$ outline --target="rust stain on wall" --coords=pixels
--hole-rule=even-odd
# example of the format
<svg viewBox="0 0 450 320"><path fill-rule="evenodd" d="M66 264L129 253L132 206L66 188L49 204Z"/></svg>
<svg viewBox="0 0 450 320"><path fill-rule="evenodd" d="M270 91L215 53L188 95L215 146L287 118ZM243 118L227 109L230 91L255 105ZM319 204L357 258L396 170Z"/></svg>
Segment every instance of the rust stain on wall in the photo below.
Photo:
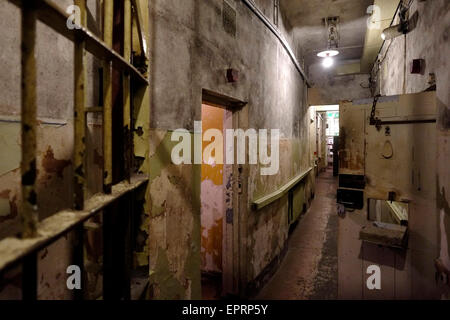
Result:
<svg viewBox="0 0 450 320"><path fill-rule="evenodd" d="M202 246L204 250L201 253L203 261L206 261L207 254L211 256L215 266L220 267L222 266L222 250L217 250L222 248L222 238L223 222L223 218L216 220L214 225L207 231L207 237L202 236ZM202 235L204 231L206 229L202 226Z"/></svg>
<svg viewBox="0 0 450 320"><path fill-rule="evenodd" d="M5 190L1 192L0 193L0 198L9 200L9 208L10 206L9 214L5 216L0 216L0 223L4 222L4 221L13 219L17 217L18 215L17 198L16 194L11 200L10 197L11 190Z"/></svg>
<svg viewBox="0 0 450 320"><path fill-rule="evenodd" d="M71 160L59 160L55 159L53 149L49 146L46 153L43 158L42 161L42 166L47 173L50 174L56 174L59 178L63 179L63 172L65 168L71 164Z"/></svg>
<svg viewBox="0 0 450 320"><path fill-rule="evenodd" d="M1 192L0 193L0 198L7 199L9 199L9 196L11 192L11 190L5 190Z"/></svg>

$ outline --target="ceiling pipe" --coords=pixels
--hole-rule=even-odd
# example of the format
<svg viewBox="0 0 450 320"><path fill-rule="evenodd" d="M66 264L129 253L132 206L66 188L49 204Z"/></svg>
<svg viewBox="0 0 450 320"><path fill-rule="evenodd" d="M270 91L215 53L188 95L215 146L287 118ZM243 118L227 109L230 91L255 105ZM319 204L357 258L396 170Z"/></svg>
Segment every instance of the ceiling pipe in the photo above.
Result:
<svg viewBox="0 0 450 320"><path fill-rule="evenodd" d="M289 44L278 30L267 18L255 5L251 0L242 0L243 3L263 22L266 26L278 39L287 52L295 66L298 71L299 72L309 88L311 88L310 82L303 69L299 63Z"/></svg>
<svg viewBox="0 0 450 320"><path fill-rule="evenodd" d="M367 28L365 38L365 42L363 52L361 59L361 72L366 73L370 73L383 47L384 42L381 37L381 34L384 29L392 25L399 8L401 1L399 0L374 0L374 6L380 8L379 16L379 20L375 21L379 23L379 27L375 28Z"/></svg>

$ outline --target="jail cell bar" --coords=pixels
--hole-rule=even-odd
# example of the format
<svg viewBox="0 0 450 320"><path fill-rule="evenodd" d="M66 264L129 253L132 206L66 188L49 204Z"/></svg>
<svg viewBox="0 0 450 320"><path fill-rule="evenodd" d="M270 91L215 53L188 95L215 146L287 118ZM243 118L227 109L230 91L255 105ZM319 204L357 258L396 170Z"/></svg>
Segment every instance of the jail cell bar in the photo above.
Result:
<svg viewBox="0 0 450 320"><path fill-rule="evenodd" d="M9 0L22 9L22 70L21 74L22 88L21 124L22 130L22 157L21 166L23 205L20 213L22 225L22 240L17 238L19 250L13 254L6 242L0 240L0 254L7 257L0 262L0 277L7 268L22 263L22 282L23 300L37 300L37 251L53 243L70 232L75 232L73 262L83 269L84 261L84 223L89 219L103 210L105 224L103 226L105 258L104 269L108 268L120 259L125 267L124 273L129 287L131 243L130 234L131 213L133 192L149 180L140 176L134 183L131 178L132 158L133 154L131 108L132 103L131 84L148 86L148 80L131 63L132 37L132 12L136 15L135 19L140 24L135 0L124 0L124 56L122 57L112 49L114 1L103 1L104 9L103 43L86 29L86 0L75 0L75 4L80 8L81 25L70 31L66 26L67 14L48 0L40 0L24 2L17 0ZM74 42L74 180L74 196L73 209L80 215L52 234L43 236L39 234L39 223L36 187L36 136L37 120L36 31L36 26L38 18L59 33ZM112 196L95 206L89 204L87 209L85 168L86 158L86 115L88 111L103 112L103 142L104 172L103 191ZM113 187L112 177L112 66L123 71L123 94L125 144L124 161L126 173L125 181ZM104 104L102 108L86 108L86 75L85 62L86 50L104 62L103 78L103 98ZM118 211L124 211L125 216L118 218L125 223L124 232L127 239L122 246L124 252L111 256L108 252L114 251L110 239L117 226L110 225ZM105 298L129 298L129 293L117 289L115 294L105 294L106 289L115 290L109 286L102 292ZM45 220L47 228L50 222L55 223L68 212L64 210ZM104 284L115 282L108 276L110 272L106 272ZM75 292L75 299L84 299L83 291ZM142 35L139 33L139 40L142 46ZM122 210L117 210L114 204L118 205Z"/></svg>
<svg viewBox="0 0 450 320"><path fill-rule="evenodd" d="M111 193L112 181L112 102L112 61L104 61L103 76L103 95L104 93L103 102L104 102L103 109L103 154L104 158L103 179L103 191L108 194ZM112 48L113 42L113 21L114 1L103 1L104 9L104 14L103 39L108 48Z"/></svg>

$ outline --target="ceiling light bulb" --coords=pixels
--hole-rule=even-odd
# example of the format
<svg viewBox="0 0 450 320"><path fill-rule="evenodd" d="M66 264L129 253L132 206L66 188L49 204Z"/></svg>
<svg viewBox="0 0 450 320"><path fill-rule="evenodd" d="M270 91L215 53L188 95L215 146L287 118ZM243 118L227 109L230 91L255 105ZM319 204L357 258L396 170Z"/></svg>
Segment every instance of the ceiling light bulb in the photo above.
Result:
<svg viewBox="0 0 450 320"><path fill-rule="evenodd" d="M386 36L384 32L382 34L381 32L381 36L382 40L386 40Z"/></svg>
<svg viewBox="0 0 450 320"><path fill-rule="evenodd" d="M326 51L319 52L317 55L317 56L322 58L331 57L335 56L339 54L339 51L335 50L324 50Z"/></svg>
<svg viewBox="0 0 450 320"><path fill-rule="evenodd" d="M332 66L334 62L332 58L331 57L327 57L325 58L324 59L322 65L326 68L328 68Z"/></svg>

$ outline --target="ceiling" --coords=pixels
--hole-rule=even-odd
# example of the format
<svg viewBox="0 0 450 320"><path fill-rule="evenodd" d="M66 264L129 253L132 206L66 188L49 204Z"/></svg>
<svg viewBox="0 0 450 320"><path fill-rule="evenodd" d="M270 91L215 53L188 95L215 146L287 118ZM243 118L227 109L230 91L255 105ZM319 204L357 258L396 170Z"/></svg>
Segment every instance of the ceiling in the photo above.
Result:
<svg viewBox="0 0 450 320"><path fill-rule="evenodd" d="M367 13L367 8L375 2L372 0L280 0L281 6L289 22L294 29L294 33L300 45L298 52L304 57L306 66L308 66L320 60L315 56L318 52L326 49L328 37L323 18L337 16L340 18L340 35L339 48L340 54L337 58L338 61L357 60L361 58L365 41L365 37L367 28L367 20L370 16Z"/></svg>

